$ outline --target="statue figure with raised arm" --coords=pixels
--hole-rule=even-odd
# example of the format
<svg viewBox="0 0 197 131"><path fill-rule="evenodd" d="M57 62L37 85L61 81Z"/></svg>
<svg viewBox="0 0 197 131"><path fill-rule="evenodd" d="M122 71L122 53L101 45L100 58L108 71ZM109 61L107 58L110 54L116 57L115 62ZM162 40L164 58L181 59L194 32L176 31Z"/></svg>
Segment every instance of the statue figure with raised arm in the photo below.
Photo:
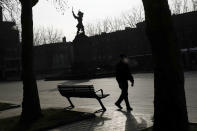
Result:
<svg viewBox="0 0 197 131"><path fill-rule="evenodd" d="M74 18L77 19L78 23L76 27L77 27L77 34L78 36L81 30L84 35L85 35L84 27L82 21L83 21L83 17L84 13L80 11L78 11L77 17L75 14L72 8L72 13Z"/></svg>

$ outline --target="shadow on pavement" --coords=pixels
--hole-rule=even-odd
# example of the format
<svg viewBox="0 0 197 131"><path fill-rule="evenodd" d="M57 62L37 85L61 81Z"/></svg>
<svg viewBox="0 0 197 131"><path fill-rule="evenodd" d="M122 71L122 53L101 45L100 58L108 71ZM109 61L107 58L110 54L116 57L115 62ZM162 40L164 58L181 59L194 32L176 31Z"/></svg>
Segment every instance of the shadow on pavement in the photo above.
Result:
<svg viewBox="0 0 197 131"><path fill-rule="evenodd" d="M128 112L120 110L117 110L124 114L126 117L125 127L125 131L137 131L147 128L147 122L142 118L140 118L140 121L142 122L138 123L138 122L134 116L133 116L131 112L128 111Z"/></svg>
<svg viewBox="0 0 197 131"><path fill-rule="evenodd" d="M111 120L110 118L104 117L103 118L104 112L102 113L98 116L93 119L81 121L81 122L74 123L70 125L61 127L57 129L53 130L50 131L66 131L64 130L69 131L95 131L95 127L97 129L101 128L101 131L104 124L105 126L105 121Z"/></svg>

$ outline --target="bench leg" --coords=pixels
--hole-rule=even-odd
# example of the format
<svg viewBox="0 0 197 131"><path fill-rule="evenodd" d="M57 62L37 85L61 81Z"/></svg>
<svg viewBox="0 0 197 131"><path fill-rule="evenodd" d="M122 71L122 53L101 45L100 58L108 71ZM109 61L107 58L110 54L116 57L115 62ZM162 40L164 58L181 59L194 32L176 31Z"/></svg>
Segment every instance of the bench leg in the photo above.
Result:
<svg viewBox="0 0 197 131"><path fill-rule="evenodd" d="M106 110L106 109L101 100L102 99L97 98L97 99L101 106L104 113Z"/></svg>
<svg viewBox="0 0 197 131"><path fill-rule="evenodd" d="M71 105L67 108L71 107L69 108L74 108L74 106L70 98L69 97L67 98L70 104Z"/></svg>

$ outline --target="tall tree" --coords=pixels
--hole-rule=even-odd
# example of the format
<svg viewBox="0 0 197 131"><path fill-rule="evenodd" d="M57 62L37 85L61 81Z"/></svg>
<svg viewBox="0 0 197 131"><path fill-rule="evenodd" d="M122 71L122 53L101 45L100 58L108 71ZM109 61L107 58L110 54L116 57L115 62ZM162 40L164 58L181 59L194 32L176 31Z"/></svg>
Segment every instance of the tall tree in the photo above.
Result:
<svg viewBox="0 0 197 131"><path fill-rule="evenodd" d="M41 111L39 98L36 80L34 75L33 66L33 28L32 11L32 7L39 1L37 0L20 0L22 8L21 13L22 36L22 70L23 90L23 97L22 108L21 121L24 122L30 122L36 119L41 115Z"/></svg>
<svg viewBox="0 0 197 131"><path fill-rule="evenodd" d="M36 119L41 116L41 112L40 103L38 92L37 85L35 77L33 70L33 28L32 7L36 5L38 2L38 0L19 0L21 4L21 18L22 38L22 69L23 89L23 99L22 106L21 121L24 122L30 122ZM18 5L18 0L0 0L0 5L4 8L2 9L6 9L11 18L15 18L13 14L15 13L18 14L14 11L19 11L17 10L13 10L13 7L20 10L19 3ZM66 5L66 1L64 0L48 0L50 1L55 5L57 9L63 12L67 6ZM11 19L14 20L16 19Z"/></svg>
<svg viewBox="0 0 197 131"><path fill-rule="evenodd" d="M188 119L187 112L185 95L184 86L184 76L181 59L180 50L176 35L174 30L170 12L168 2L167 0L142 0L144 5L145 13L145 17L147 26L146 31L151 44L153 57L155 66L154 71L154 86L155 90L154 103L154 131L188 131Z"/></svg>

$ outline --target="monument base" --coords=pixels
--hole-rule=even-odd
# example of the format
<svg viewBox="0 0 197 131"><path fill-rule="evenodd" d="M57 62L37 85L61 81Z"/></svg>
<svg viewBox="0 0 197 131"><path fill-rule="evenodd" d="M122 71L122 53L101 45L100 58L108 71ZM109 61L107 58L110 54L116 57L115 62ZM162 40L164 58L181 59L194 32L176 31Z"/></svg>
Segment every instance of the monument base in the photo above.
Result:
<svg viewBox="0 0 197 131"><path fill-rule="evenodd" d="M72 69L72 73L75 74L85 75L85 76L93 74L93 73L95 69L95 67L92 61L93 60L92 57L93 56L92 53L93 53L91 47L92 49L92 43L88 36L87 36L83 34L78 34L80 35L77 35L73 41L73 56Z"/></svg>

